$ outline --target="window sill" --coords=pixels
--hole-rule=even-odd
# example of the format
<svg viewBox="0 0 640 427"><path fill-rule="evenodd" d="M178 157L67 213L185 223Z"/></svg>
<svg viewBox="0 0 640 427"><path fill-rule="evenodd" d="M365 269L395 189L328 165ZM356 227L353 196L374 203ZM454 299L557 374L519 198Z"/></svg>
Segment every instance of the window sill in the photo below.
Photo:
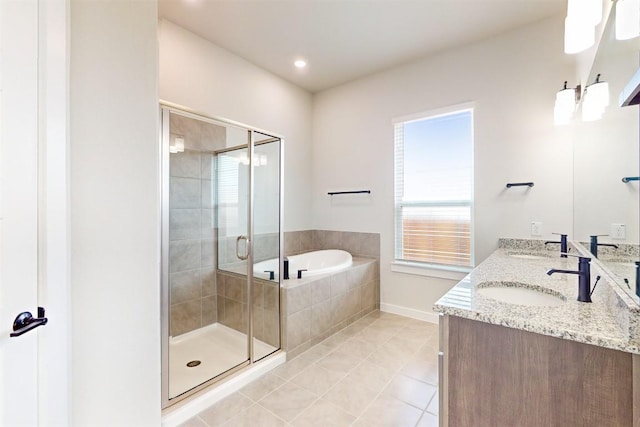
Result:
<svg viewBox="0 0 640 427"><path fill-rule="evenodd" d="M470 267L456 267L416 264L418 263L401 262L397 261L391 263L391 271L396 272L417 275L455 280L461 280L474 268Z"/></svg>

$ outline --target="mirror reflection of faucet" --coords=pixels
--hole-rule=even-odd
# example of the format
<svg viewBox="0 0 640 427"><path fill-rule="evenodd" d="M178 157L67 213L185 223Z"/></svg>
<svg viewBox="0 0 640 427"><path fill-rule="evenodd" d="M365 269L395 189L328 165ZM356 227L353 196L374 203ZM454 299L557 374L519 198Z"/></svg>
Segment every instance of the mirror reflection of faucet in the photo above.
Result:
<svg viewBox="0 0 640 427"><path fill-rule="evenodd" d="M590 251L593 256L597 258L598 256L598 248L599 246L608 247L612 247L618 250L618 246L614 244L600 243L598 241L598 237L609 236L605 234L603 235L591 235L590 238Z"/></svg>
<svg viewBox="0 0 640 427"><path fill-rule="evenodd" d="M556 235L560 235L560 241L547 241L544 243L545 245L550 244L560 244L560 249L561 255L559 255L563 258L567 257L566 253L569 251L567 247L567 234L553 233L552 234Z"/></svg>
<svg viewBox="0 0 640 427"><path fill-rule="evenodd" d="M591 297L592 292L590 284L590 264L591 258L578 256L579 260L578 270L549 269L546 274L550 276L555 273L574 274L579 275L579 280L578 301L588 303L592 302ZM564 255L575 256L570 254L566 254Z"/></svg>
<svg viewBox="0 0 640 427"><path fill-rule="evenodd" d="M300 279L302 278L302 273L303 271L307 271L307 269L299 269L297 272L297 278Z"/></svg>

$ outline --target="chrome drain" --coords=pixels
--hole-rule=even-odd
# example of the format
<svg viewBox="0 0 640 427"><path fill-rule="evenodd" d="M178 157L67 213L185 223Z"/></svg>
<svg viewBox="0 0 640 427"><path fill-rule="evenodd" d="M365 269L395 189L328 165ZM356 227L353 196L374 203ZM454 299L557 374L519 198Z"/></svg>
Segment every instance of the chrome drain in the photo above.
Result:
<svg viewBox="0 0 640 427"><path fill-rule="evenodd" d="M186 366L192 368L190 367L195 367L201 364L201 361L197 360L194 360L187 363Z"/></svg>

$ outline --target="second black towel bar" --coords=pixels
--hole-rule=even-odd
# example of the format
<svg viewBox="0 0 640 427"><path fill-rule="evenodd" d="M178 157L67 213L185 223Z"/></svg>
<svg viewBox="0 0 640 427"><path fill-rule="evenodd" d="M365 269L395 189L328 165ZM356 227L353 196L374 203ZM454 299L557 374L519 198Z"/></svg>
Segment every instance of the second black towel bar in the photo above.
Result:
<svg viewBox="0 0 640 427"><path fill-rule="evenodd" d="M506 188L509 188L517 186L524 186L533 187L535 183L531 182L523 182L521 183L508 183L506 184Z"/></svg>
<svg viewBox="0 0 640 427"><path fill-rule="evenodd" d="M328 192L327 194L331 196L333 195L350 194L358 194L365 193L369 194L372 192L369 190L358 190L356 191L352 191L332 192Z"/></svg>

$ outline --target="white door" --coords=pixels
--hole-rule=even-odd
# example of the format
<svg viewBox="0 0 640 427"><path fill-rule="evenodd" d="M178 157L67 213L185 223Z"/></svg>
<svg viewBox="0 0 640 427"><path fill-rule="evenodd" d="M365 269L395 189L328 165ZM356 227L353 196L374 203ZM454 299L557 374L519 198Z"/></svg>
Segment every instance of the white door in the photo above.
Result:
<svg viewBox="0 0 640 427"><path fill-rule="evenodd" d="M18 337L10 337L14 318L21 312L29 311L37 318L38 242L38 68L38 4L36 0L0 0L0 356L0 426L33 426L38 424L38 375L37 336L43 328L37 328Z"/></svg>

